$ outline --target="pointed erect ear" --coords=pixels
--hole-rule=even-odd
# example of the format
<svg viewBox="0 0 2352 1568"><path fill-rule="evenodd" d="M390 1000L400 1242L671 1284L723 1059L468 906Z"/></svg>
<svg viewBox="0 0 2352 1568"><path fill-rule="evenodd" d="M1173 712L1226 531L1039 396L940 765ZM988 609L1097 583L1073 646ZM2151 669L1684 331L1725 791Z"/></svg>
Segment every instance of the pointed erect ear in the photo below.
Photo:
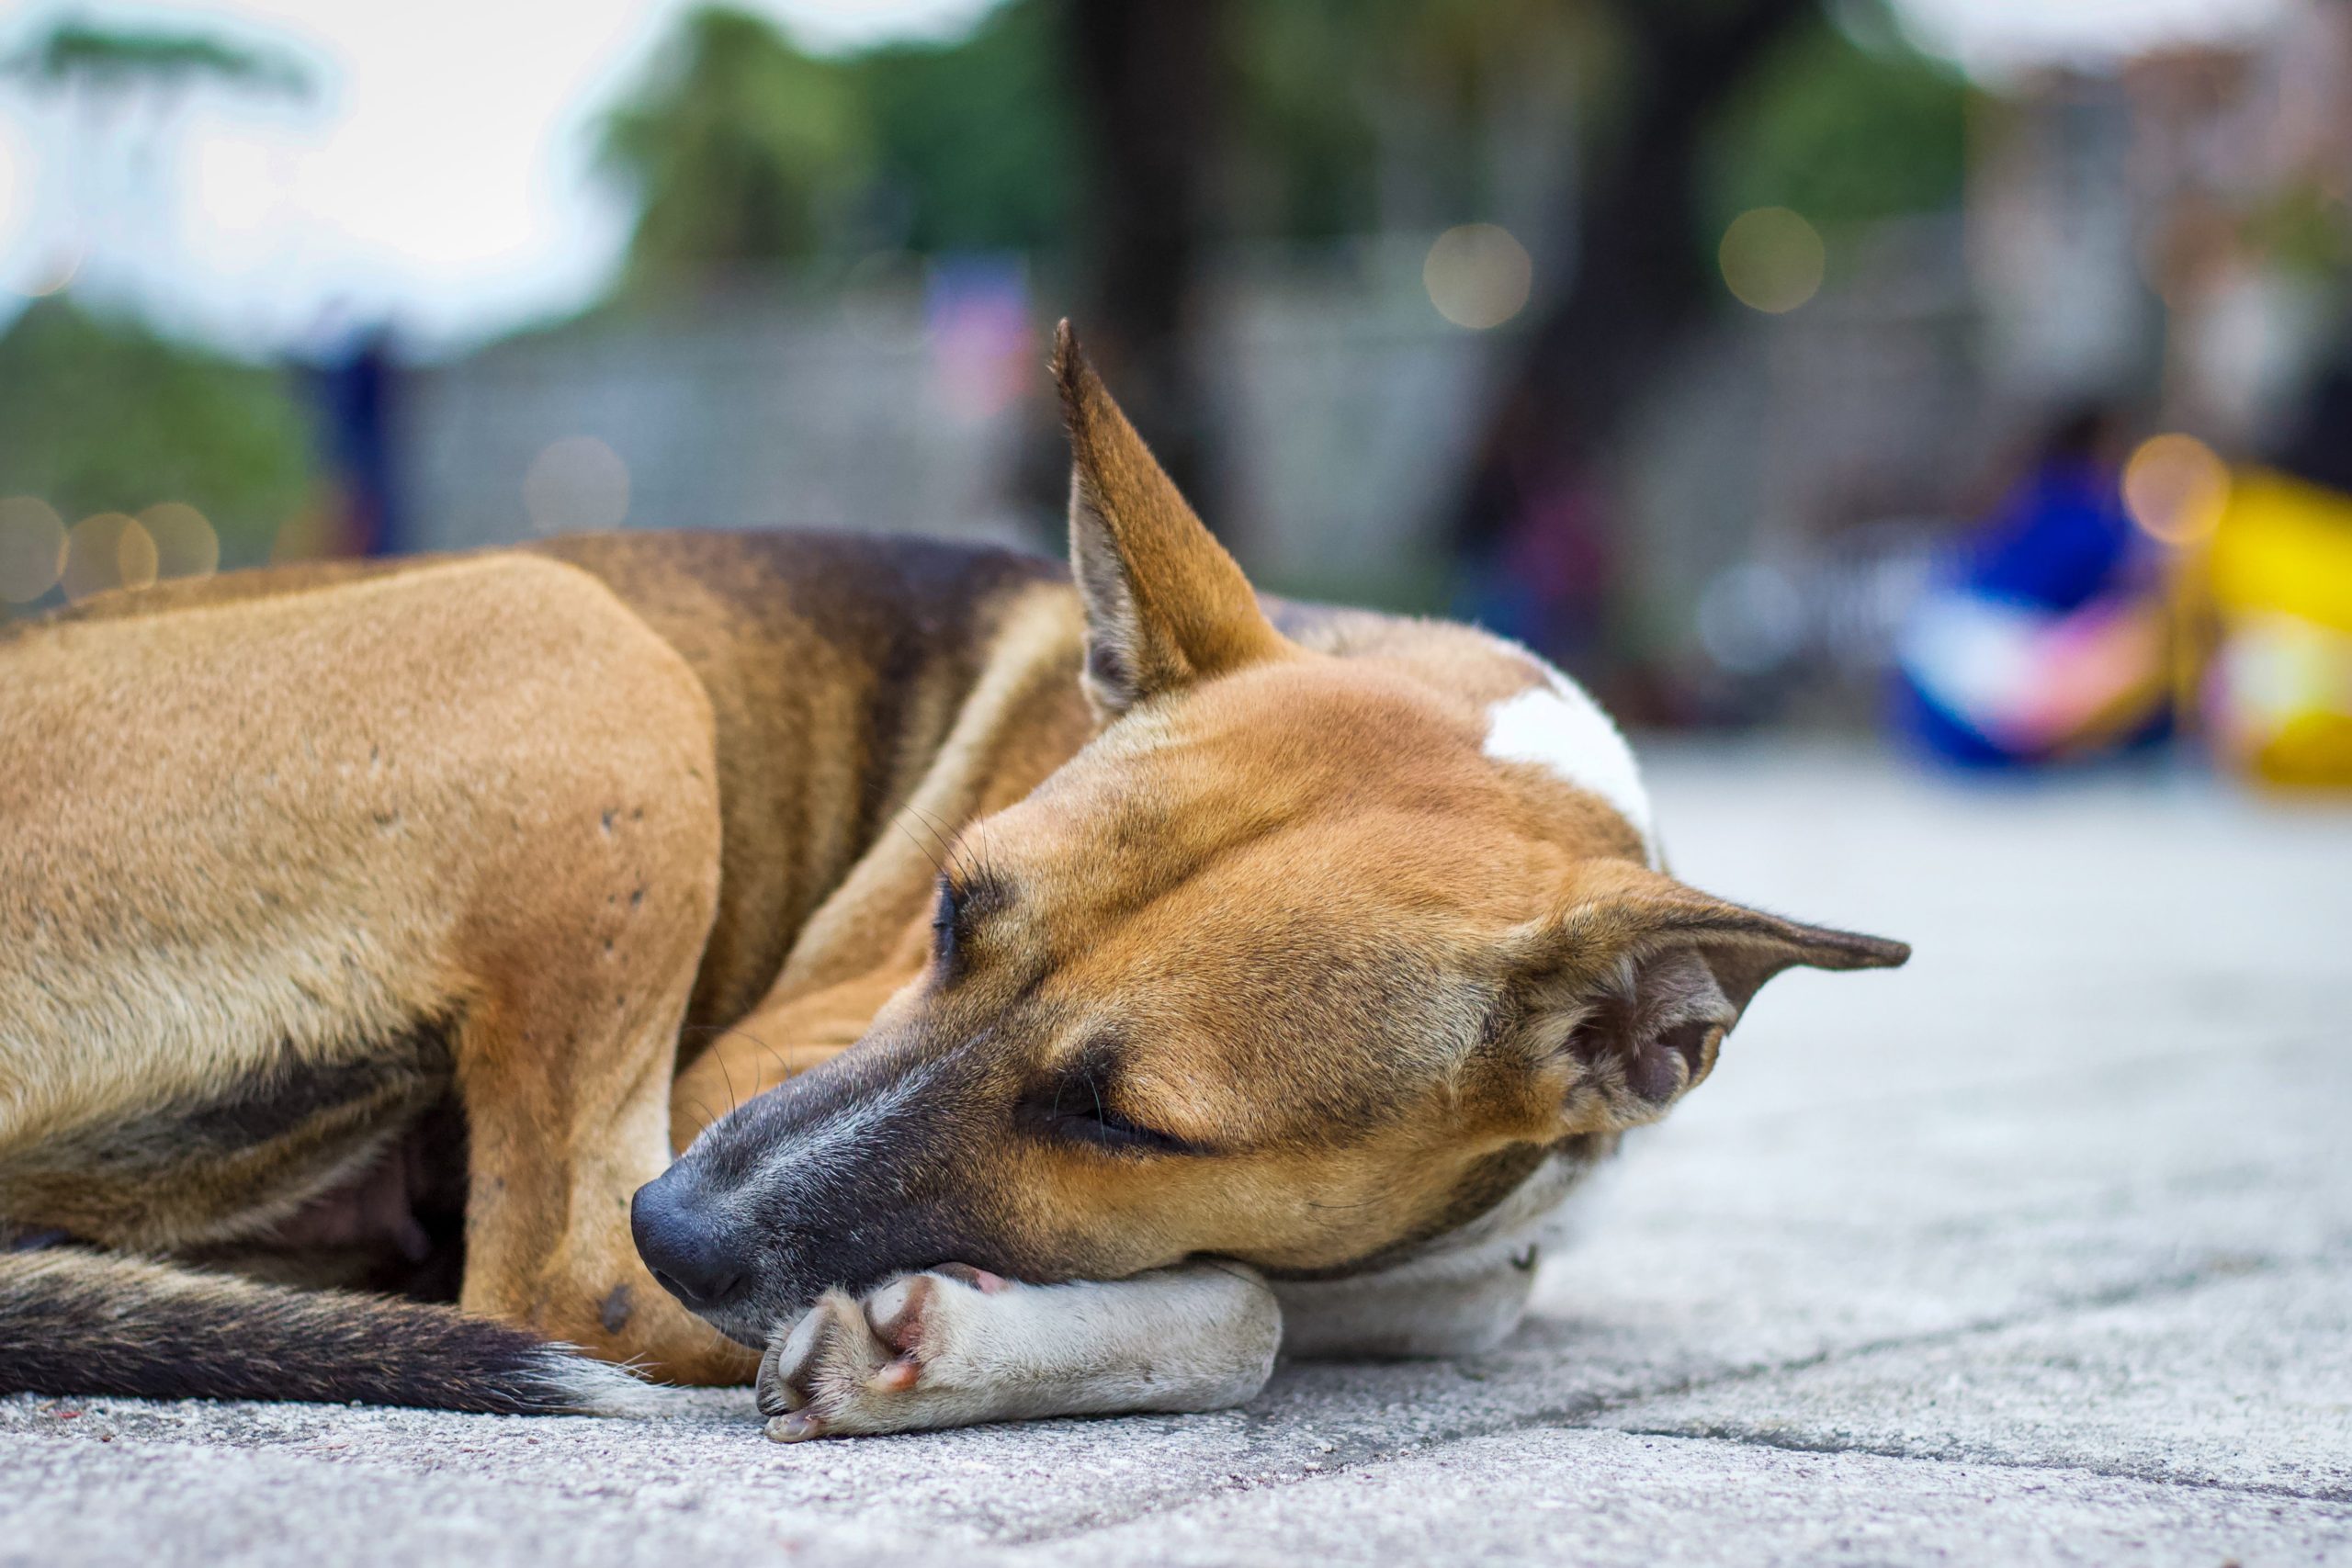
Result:
<svg viewBox="0 0 2352 1568"><path fill-rule="evenodd" d="M1899 966L1911 952L1903 942L1799 923L1716 899L1642 867L1614 863L1598 868L1561 915L1523 929L1515 936L1505 1016L1562 1111L1564 1132L1604 1131L1654 1121L1712 1070L1721 1043L1763 983L1791 966L1839 970Z"/></svg>
<svg viewBox="0 0 2352 1568"><path fill-rule="evenodd" d="M1057 327L1053 366L1074 459L1069 510L1071 566L1089 625L1085 680L1090 697L1111 717L1155 696L1296 649L1272 626L1238 567L1202 524L1136 434L1085 358L1067 321Z"/></svg>

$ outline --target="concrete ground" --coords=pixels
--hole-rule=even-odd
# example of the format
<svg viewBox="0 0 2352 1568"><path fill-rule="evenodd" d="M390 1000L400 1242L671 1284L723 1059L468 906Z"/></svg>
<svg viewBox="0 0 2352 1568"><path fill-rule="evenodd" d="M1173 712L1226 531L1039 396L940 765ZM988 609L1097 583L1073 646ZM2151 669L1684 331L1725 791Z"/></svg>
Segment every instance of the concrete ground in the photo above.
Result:
<svg viewBox="0 0 2352 1568"><path fill-rule="evenodd" d="M1585 1240L1546 1266L1536 1317L1498 1354L1456 1362L1288 1366L1249 1408L1214 1416L1066 1422L783 1447L763 1440L746 1395L678 1393L664 1423L471 1417L363 1409L0 1399L0 1562L774 1563L796 1561L993 1563L2177 1562L2210 1565L2352 1560L2352 810L2256 804L2196 781L2111 778L2029 792L1962 792L1853 757L1732 751L1665 753L1652 770L1678 870L1713 891L1916 942L1914 964L1894 975L1783 977L1762 993L1710 1083L1663 1128L1639 1137L1589 1204Z"/></svg>

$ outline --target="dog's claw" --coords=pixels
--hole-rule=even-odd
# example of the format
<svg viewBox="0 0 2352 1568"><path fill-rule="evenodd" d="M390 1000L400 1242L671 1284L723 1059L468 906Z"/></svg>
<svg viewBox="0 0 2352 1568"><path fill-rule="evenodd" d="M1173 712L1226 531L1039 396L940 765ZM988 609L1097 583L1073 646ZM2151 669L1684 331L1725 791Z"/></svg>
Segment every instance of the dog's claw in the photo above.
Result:
<svg viewBox="0 0 2352 1568"><path fill-rule="evenodd" d="M786 1383L781 1359L787 1342L780 1338L771 1344L763 1355L755 1382L755 1401L762 1414L770 1416L782 1416L806 1402Z"/></svg>
<svg viewBox="0 0 2352 1568"><path fill-rule="evenodd" d="M824 1427L818 1418L802 1413L794 1413L776 1416L768 1422L765 1433L770 1439L780 1442L797 1442L824 1436Z"/></svg>
<svg viewBox="0 0 2352 1568"><path fill-rule="evenodd" d="M828 1292L794 1327L789 1335L777 1337L764 1353L756 1381L756 1398L762 1413L773 1416L800 1410L809 1402L813 1378L828 1325L855 1316L856 1307L836 1292Z"/></svg>

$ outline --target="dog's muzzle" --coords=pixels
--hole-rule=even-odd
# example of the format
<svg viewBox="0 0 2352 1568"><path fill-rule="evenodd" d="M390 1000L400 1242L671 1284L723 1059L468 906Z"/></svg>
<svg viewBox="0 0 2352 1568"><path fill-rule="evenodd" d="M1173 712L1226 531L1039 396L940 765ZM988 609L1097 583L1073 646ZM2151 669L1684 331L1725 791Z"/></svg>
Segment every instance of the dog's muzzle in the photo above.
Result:
<svg viewBox="0 0 2352 1568"><path fill-rule="evenodd" d="M869 1053L864 1061L830 1063L745 1102L714 1123L661 1176L639 1190L631 1205L635 1246L662 1287L720 1332L746 1345L763 1345L779 1323L796 1319L829 1287L857 1293L900 1273L957 1259L1011 1277L1033 1277L1035 1260L1009 1248L971 1175L969 1126L977 1116L974 1079L925 1064L895 1072Z"/></svg>
<svg viewBox="0 0 2352 1568"><path fill-rule="evenodd" d="M636 1246L659 1284L688 1307L701 1314L722 1312L744 1294L752 1280L752 1238L737 1235L717 1205L706 1201L685 1167L674 1164L668 1172L637 1190L631 1204L631 1230Z"/></svg>

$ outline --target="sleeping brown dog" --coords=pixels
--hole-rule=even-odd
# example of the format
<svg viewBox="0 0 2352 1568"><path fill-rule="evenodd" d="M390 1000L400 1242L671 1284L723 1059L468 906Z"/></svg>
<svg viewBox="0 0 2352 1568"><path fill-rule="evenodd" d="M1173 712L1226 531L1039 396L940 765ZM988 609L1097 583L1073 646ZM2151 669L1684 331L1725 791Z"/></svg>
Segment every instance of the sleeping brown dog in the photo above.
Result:
<svg viewBox="0 0 2352 1568"><path fill-rule="evenodd" d="M467 1409L627 1409L637 1383L592 1357L688 1382L759 1381L784 1438L1080 1411L1206 1408L1249 1397L1282 1347L1298 1353L1446 1353L1491 1346L1519 1319L1542 1227L1583 1171L1700 1082L1757 987L1783 968L1899 964L1904 947L1726 905L1666 874L1631 755L1589 697L1525 650L1464 626L1261 602L1155 464L1064 332L1055 360L1073 446L1072 570L999 551L810 535L596 536L454 559L255 573L98 602L0 641L0 1390L403 1401Z"/></svg>

